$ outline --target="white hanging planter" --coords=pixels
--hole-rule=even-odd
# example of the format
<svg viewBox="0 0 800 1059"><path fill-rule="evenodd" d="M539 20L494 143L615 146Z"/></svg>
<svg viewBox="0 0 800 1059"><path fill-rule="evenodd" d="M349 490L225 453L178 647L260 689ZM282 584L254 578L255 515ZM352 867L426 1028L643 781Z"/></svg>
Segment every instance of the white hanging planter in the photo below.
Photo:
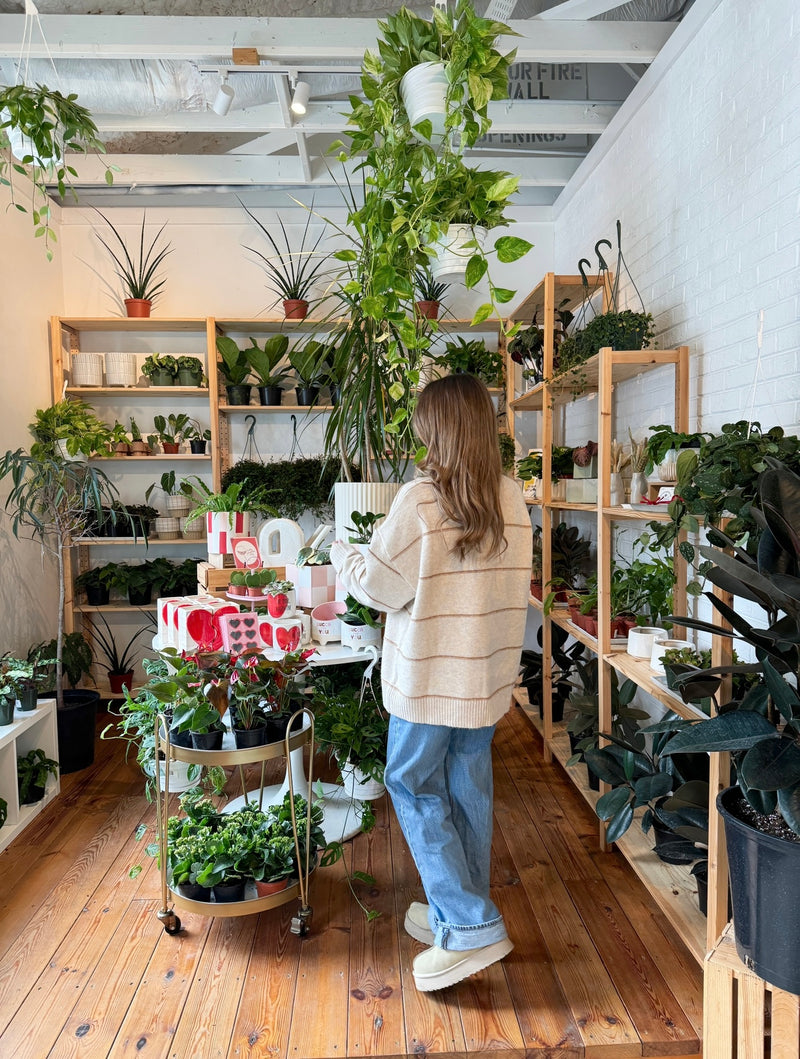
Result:
<svg viewBox="0 0 800 1059"><path fill-rule="evenodd" d="M400 487L399 483L373 482L364 482L358 483L345 482L334 485L335 539L348 543L350 535L348 527L352 526L352 513L357 510L360 514L375 513L388 514L393 499Z"/></svg>
<svg viewBox="0 0 800 1059"><path fill-rule="evenodd" d="M447 78L444 63L426 62L413 67L405 74L400 83L400 93L412 128L425 120L430 121L432 128L430 141L415 131L415 137L426 142L439 143L444 137L445 129Z"/></svg>
<svg viewBox="0 0 800 1059"><path fill-rule="evenodd" d="M469 260L477 251L475 246L465 246L469 243L476 243L478 248L483 251L487 235L487 228L465 224L450 224L446 232L433 244L437 255L431 259L430 270L435 280L445 276L464 275Z"/></svg>
<svg viewBox="0 0 800 1059"><path fill-rule="evenodd" d="M169 794L182 793L197 785L199 781L199 775L190 780L188 775L191 764L175 759L170 762L169 775ZM166 770L166 765L164 761L159 761L159 775L160 791L165 792Z"/></svg>
<svg viewBox="0 0 800 1059"><path fill-rule="evenodd" d="M375 800L383 796L385 792L385 785L369 777L356 766L351 765L348 760L343 763L339 762L345 793L352 799L356 801Z"/></svg>
<svg viewBox="0 0 800 1059"><path fill-rule="evenodd" d="M136 386L138 376L136 355L131 353L108 352L105 356L106 385L113 386L132 387Z"/></svg>
<svg viewBox="0 0 800 1059"><path fill-rule="evenodd" d="M72 352L71 357L71 385L76 386L102 386L103 380L103 356L98 353L84 353Z"/></svg>

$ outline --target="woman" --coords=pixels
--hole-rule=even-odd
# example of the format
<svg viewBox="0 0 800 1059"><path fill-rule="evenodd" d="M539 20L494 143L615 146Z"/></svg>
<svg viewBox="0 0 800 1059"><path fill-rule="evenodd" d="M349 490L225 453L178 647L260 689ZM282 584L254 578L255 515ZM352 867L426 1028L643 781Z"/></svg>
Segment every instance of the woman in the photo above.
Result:
<svg viewBox="0 0 800 1059"><path fill-rule="evenodd" d="M413 961L415 984L423 992L447 987L503 958L513 947L500 914L489 895L492 806L491 743L496 723L509 707L518 670L527 610L532 548L530 519L518 485L502 474L494 408L487 388L473 376L459 374L432 382L421 392L414 418L415 432L427 450L416 479L402 487L365 555L346 543L334 542L330 556L348 593L386 614L382 669L383 702L391 716L385 782L422 881L429 905L413 902L405 918L405 930L430 946Z"/></svg>

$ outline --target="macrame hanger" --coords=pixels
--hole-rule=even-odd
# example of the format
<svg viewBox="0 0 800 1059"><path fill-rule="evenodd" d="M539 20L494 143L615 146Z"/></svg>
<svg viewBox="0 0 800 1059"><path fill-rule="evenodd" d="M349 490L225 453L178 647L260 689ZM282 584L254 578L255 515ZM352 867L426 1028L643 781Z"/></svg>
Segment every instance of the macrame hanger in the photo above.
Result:
<svg viewBox="0 0 800 1059"><path fill-rule="evenodd" d="M298 456L302 457L303 455L301 448L300 449L297 433L297 417L293 413L290 417L292 425L292 438L291 447L289 455L289 459L292 460Z"/></svg>
<svg viewBox="0 0 800 1059"><path fill-rule="evenodd" d="M255 440L255 435L256 417L251 414L245 416L245 424L250 423L245 442L243 459L256 462L263 462L262 458Z"/></svg>
<svg viewBox="0 0 800 1059"><path fill-rule="evenodd" d="M58 88L62 90L60 74L55 64L42 27L38 9L32 0L25 0L24 9L24 16L23 37L21 42L20 57L15 79L15 84L28 84L28 73L34 21L38 29L51 66L53 70Z"/></svg>

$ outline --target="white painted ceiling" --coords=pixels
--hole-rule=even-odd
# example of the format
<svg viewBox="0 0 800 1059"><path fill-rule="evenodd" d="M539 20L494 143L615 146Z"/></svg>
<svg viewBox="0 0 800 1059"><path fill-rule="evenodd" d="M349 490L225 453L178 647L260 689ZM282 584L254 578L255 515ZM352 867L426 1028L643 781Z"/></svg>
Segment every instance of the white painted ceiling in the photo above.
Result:
<svg viewBox="0 0 800 1059"><path fill-rule="evenodd" d="M76 160L80 206L227 205L237 196L251 206L285 203L287 191L306 201L312 192L318 204L335 195L335 164L325 158L328 145L347 131L342 113L349 93L358 91L357 73L365 48L374 46L378 31L376 21L398 7L383 0L296 0L295 4L223 0L42 0L35 6L14 0L0 0L0 83L37 82L77 95L93 114L108 151L107 160L118 168L113 188L106 187L103 164L93 156ZM519 205L550 205L668 39L691 0L639 0L614 8L609 0L492 0L477 0L475 6L507 21L521 36L501 40L501 48L517 46L518 62L512 70L510 101L491 104L492 134L472 152L471 163L520 174ZM310 82L312 99L305 118L294 118L289 108L294 77ZM236 95L228 115L217 116L211 107L226 71ZM233 48L257 48L258 70L233 65ZM429 18L430 7L413 5L420 14Z"/></svg>

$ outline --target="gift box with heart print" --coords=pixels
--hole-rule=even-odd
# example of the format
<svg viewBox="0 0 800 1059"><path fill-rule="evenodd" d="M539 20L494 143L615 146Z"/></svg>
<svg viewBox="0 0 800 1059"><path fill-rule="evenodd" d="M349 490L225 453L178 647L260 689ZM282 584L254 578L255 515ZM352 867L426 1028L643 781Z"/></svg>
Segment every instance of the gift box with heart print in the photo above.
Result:
<svg viewBox="0 0 800 1059"><path fill-rule="evenodd" d="M190 652L199 651L209 652L221 650L223 646L220 618L226 614L235 614L239 612L238 605L209 598L203 603L191 604L177 610L178 627L177 632L177 650Z"/></svg>
<svg viewBox="0 0 800 1059"><path fill-rule="evenodd" d="M178 646L178 626L177 611L184 607L196 604L208 598L204 595L193 595L195 596L171 597L163 597L158 599L157 604L158 628L157 637L158 649Z"/></svg>
<svg viewBox="0 0 800 1059"><path fill-rule="evenodd" d="M333 601L335 597L336 574L333 566L329 564L298 566L289 563L286 567L286 579L294 583L295 587L297 606L312 609L321 603Z"/></svg>
<svg viewBox="0 0 800 1059"><path fill-rule="evenodd" d="M298 650L303 638L303 623L300 617L277 619L266 616L260 616L259 633L267 646L285 652L292 652Z"/></svg>
<svg viewBox="0 0 800 1059"><path fill-rule="evenodd" d="M262 649L267 645L260 632L261 617L254 613L224 614L217 618L222 638L222 645L224 650L232 654L239 654L249 649Z"/></svg>

